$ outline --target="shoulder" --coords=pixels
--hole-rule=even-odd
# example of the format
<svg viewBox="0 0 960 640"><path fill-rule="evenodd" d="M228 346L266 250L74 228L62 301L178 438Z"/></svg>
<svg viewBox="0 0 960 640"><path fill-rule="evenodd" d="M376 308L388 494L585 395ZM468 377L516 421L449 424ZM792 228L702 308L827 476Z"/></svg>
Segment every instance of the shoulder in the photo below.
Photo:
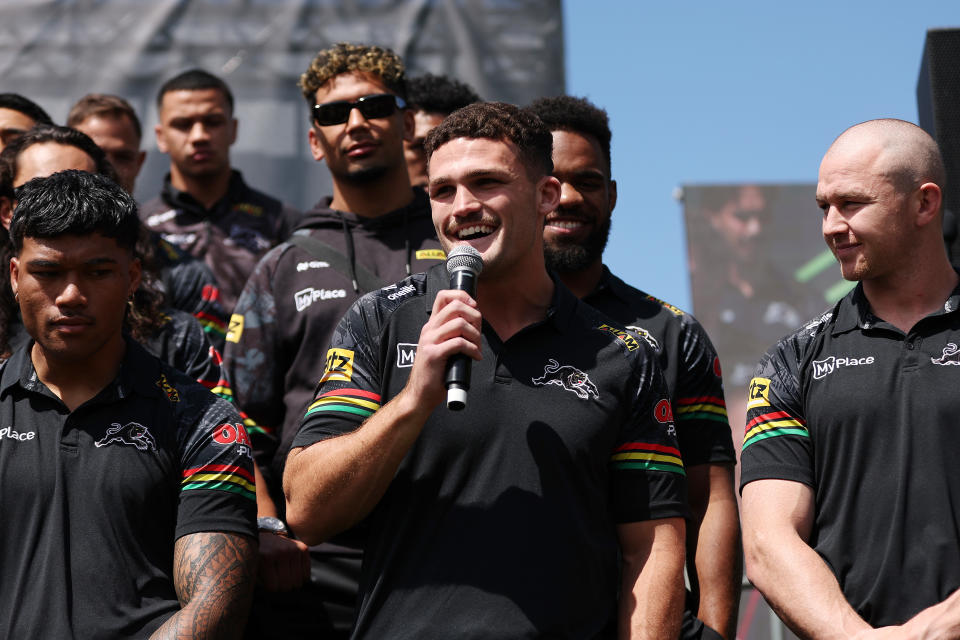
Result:
<svg viewBox="0 0 960 640"><path fill-rule="evenodd" d="M155 384L163 393L172 410L177 429L181 432L190 433L197 429L206 432L205 427L212 427L225 422L235 423L240 421L240 417L235 407L227 401L215 395L186 374L163 362L160 362L159 377Z"/></svg>
<svg viewBox="0 0 960 640"><path fill-rule="evenodd" d="M798 393L800 380L804 366L822 347L824 339L829 335L836 316L836 306L814 317L770 347L761 359L756 369L754 380L758 379L774 385L781 385L786 389Z"/></svg>

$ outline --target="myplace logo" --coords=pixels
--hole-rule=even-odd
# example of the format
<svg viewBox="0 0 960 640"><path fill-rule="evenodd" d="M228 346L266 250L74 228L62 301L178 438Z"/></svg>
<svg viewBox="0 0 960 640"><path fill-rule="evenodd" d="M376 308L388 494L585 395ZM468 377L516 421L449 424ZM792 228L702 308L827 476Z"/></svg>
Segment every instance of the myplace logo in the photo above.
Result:
<svg viewBox="0 0 960 640"><path fill-rule="evenodd" d="M825 360L813 361L814 375L814 379L821 379L830 374L841 367L845 367L869 365L873 364L875 360L874 356L869 356L860 358L854 357L837 357L831 356Z"/></svg>
<svg viewBox="0 0 960 640"><path fill-rule="evenodd" d="M310 287L295 293L295 302L296 310L299 312L307 308L314 302L318 300L337 299L346 297L346 291L342 289L335 290L317 289Z"/></svg>

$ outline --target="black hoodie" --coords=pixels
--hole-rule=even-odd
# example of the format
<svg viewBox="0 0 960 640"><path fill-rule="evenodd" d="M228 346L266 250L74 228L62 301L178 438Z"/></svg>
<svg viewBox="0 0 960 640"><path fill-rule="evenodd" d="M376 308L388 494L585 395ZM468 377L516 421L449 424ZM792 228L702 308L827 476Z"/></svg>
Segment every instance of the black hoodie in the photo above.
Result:
<svg viewBox="0 0 960 640"><path fill-rule="evenodd" d="M373 219L328 208L330 199L305 214L294 235L306 235L321 240L339 253L347 267L338 269L332 260L321 258L288 240L264 255L240 294L228 331L223 363L238 406L244 413L260 466L267 473L271 492L279 507L283 502L280 486L284 461L306 408L325 369L330 338L341 317L364 292L364 278L356 276L359 267L378 277L384 285L394 283L413 273L425 271L445 258L436 237L427 196L421 189L414 189L415 197L409 205Z"/></svg>

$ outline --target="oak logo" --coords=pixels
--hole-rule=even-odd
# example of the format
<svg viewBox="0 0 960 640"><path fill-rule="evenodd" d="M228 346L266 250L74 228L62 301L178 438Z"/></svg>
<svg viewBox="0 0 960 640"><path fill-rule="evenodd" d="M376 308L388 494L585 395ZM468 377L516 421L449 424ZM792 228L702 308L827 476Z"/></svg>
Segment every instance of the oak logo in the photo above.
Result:
<svg viewBox="0 0 960 640"><path fill-rule="evenodd" d="M321 384L330 381L340 381L349 382L352 378L354 358L354 352L350 350L335 348L330 348L327 353L325 372L320 381Z"/></svg>
<svg viewBox="0 0 960 640"><path fill-rule="evenodd" d="M396 366L399 368L408 368L413 366L417 350L417 344L409 343L397 343L397 362Z"/></svg>
<svg viewBox="0 0 960 640"><path fill-rule="evenodd" d="M769 406L768 393L769 391L770 379L757 377L752 379L748 388L748 400L747 409Z"/></svg>

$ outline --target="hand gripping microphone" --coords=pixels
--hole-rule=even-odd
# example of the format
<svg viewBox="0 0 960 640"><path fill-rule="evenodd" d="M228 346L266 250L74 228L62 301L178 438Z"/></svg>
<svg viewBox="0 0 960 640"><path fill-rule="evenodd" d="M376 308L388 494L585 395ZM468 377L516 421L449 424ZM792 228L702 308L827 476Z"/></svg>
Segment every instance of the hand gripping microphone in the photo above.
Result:
<svg viewBox="0 0 960 640"><path fill-rule="evenodd" d="M482 255L470 245L460 244L452 249L446 260L446 267L450 276L450 289L466 291L472 298L476 298L477 278L483 267ZM449 358L446 365L445 382L447 390L447 409L459 411L465 408L470 381L471 360L467 355L457 353Z"/></svg>

